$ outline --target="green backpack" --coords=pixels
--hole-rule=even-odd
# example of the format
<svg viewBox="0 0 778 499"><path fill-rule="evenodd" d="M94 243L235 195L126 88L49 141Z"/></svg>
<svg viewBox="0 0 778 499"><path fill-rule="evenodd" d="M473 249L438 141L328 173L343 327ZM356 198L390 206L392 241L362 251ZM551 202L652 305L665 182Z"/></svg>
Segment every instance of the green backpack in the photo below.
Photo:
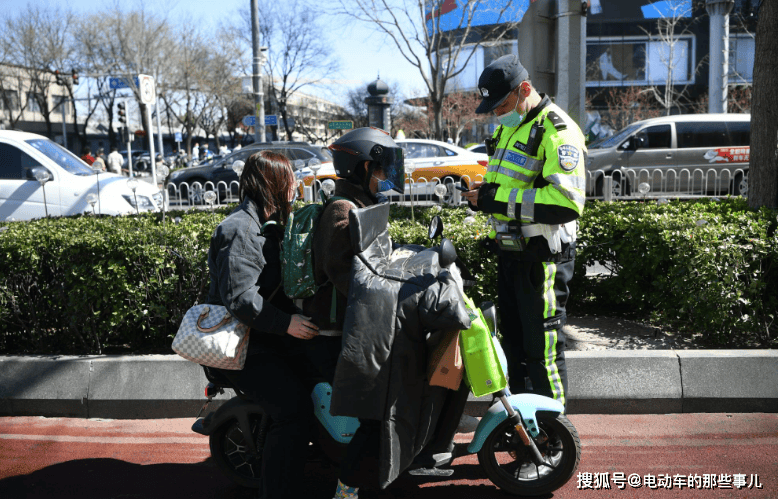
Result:
<svg viewBox="0 0 778 499"><path fill-rule="evenodd" d="M335 196L325 200L322 204L309 204L291 213L285 228L281 252L283 283L284 290L288 297L295 299L300 299L313 296L318 287L315 283L313 261L313 237L318 222L328 203L336 200L348 198Z"/></svg>

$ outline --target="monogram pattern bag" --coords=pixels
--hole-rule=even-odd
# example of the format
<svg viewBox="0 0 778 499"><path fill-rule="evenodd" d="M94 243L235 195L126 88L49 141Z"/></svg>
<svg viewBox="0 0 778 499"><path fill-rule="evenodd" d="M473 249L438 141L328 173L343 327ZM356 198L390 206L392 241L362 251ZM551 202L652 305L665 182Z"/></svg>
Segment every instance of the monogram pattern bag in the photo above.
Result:
<svg viewBox="0 0 778 499"><path fill-rule="evenodd" d="M172 349L181 356L188 360L210 367L231 370L239 370L243 368L248 350L249 332L249 327L241 323L230 314L224 306L203 304L191 307L186 313L172 344Z"/></svg>

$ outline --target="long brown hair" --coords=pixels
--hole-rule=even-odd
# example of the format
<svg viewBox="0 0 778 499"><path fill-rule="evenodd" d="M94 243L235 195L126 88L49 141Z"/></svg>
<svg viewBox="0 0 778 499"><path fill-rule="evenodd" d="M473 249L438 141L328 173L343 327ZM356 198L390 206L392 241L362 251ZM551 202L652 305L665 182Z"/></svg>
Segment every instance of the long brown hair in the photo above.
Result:
<svg viewBox="0 0 778 499"><path fill-rule="evenodd" d="M295 177L287 157L282 154L266 150L251 155L247 160L240 178L239 187L239 194L241 203L247 195L257 204L258 210L264 217L265 221L273 220L285 224L291 211L289 197L292 187L295 183Z"/></svg>

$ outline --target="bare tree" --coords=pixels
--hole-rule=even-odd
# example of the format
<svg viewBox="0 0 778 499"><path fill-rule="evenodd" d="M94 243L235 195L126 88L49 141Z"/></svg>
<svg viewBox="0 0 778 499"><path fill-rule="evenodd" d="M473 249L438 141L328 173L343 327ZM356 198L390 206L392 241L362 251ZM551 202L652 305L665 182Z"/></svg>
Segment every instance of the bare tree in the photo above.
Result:
<svg viewBox="0 0 778 499"><path fill-rule="evenodd" d="M753 106L751 130L751 146L748 203L753 208L765 207L778 208L778 81L775 76L778 72L778 39L775 35L778 31L778 1L762 1L758 11L759 18L756 30L755 60L753 82Z"/></svg>
<svg viewBox="0 0 778 499"><path fill-rule="evenodd" d="M703 57L694 69L685 68L686 82L682 83L676 80L676 70L683 64L688 64L692 57L691 44L682 38L685 34L689 34L692 24L704 16L693 16L694 12L703 9L704 3L697 1L689 3L684 1L675 0L665 3L670 12L668 16L663 15L657 19L656 34L641 27L652 42L659 42L661 48L657 54L662 68L666 70L666 78L663 85L649 85L648 90L664 110L665 115L669 115L674 111L689 105L688 88L693 81L692 74L698 74L701 66L708 61L708 56ZM686 58L682 57L686 52Z"/></svg>
<svg viewBox="0 0 778 499"><path fill-rule="evenodd" d="M402 56L419 71L425 83L432 111L434 136L438 139L443 138L445 128L442 121L443 105L448 83L462 73L483 43L492 43L503 38L517 27L517 21L506 16L513 6L512 0L502 2L496 7L486 0L474 0L464 2L460 12L450 9L458 5L450 0L339 0L341 8L339 14L371 24L393 42ZM495 22L486 26L478 26L474 20L476 15L482 15L489 11ZM445 16L458 16L444 24L441 20Z"/></svg>
<svg viewBox="0 0 778 499"><path fill-rule="evenodd" d="M291 110L290 103L294 94L307 86L317 84L332 76L337 70L332 54L331 48L325 37L325 32L320 23L318 10L308 0L292 0L282 3L271 0L259 0L258 5L260 24L260 43L268 48L267 53L268 62L265 68L271 80L269 91L281 117L279 124L279 131L283 128L288 140L292 140L293 128L288 126ZM241 24L231 29L242 41L245 46L251 47L251 12L247 9L241 9ZM251 54L249 49L243 53Z"/></svg>
<svg viewBox="0 0 778 499"><path fill-rule="evenodd" d="M148 74L156 77L158 87L164 87L165 80L174 46L171 30L166 17L149 11L142 5L134 10L121 11L118 4L97 14L103 18L100 44L104 53L105 65L102 69L117 76L125 76L139 107L140 113L139 120L146 132L146 137L151 137L144 118L146 106L140 102L140 95L134 83L134 77L140 74Z"/></svg>
<svg viewBox="0 0 778 499"><path fill-rule="evenodd" d="M29 5L15 17L9 16L4 19L6 52L10 61L21 67L26 85L18 88L19 93L26 87L28 91L27 105L33 99L45 121L48 135L52 135L51 116L57 106L49 104L56 81L52 71L59 69L72 60L73 48L71 29L75 15L68 9L42 7L38 5ZM19 94L19 101L23 100Z"/></svg>

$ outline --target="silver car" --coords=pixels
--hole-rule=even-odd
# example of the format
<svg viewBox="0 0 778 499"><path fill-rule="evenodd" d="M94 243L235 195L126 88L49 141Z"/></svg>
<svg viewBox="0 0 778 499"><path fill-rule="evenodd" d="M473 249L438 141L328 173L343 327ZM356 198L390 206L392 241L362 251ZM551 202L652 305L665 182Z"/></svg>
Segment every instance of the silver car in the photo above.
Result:
<svg viewBox="0 0 778 499"><path fill-rule="evenodd" d="M670 116L648 119L631 124L612 136L595 142L588 146L587 174L587 194L602 197L605 176L611 176L614 196L628 196L641 183L648 183L652 192L687 194L724 194L743 195L747 193L747 181L750 147L750 114L700 114Z"/></svg>

